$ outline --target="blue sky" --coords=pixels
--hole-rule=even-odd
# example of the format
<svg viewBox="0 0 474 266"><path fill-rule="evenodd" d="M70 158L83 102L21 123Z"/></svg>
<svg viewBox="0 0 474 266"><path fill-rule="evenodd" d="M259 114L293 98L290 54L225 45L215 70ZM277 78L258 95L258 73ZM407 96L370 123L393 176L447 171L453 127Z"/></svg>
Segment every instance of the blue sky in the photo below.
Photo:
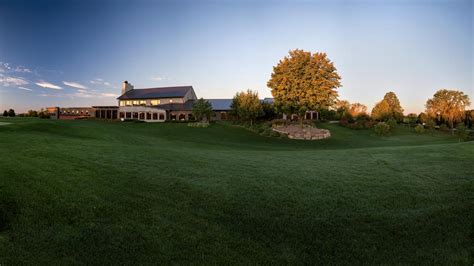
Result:
<svg viewBox="0 0 474 266"><path fill-rule="evenodd" d="M266 85L274 65L292 49L326 52L343 78L339 98L366 104L370 108L388 91L395 91L407 113L423 111L426 100L441 88L463 90L474 102L473 1L276 1L99 1L66 0L62 1L22 1L0 0L0 110L11 108L21 111L49 106L82 106L115 104L122 80L129 80L136 88L175 85L193 85L199 98L231 98L237 91L249 89L257 90L262 98L272 96Z"/></svg>

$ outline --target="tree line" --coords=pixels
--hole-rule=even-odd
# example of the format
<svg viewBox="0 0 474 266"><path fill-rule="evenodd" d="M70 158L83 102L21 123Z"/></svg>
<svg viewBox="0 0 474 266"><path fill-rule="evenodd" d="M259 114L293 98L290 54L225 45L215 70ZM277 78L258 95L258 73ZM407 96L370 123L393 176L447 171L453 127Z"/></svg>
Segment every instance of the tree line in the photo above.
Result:
<svg viewBox="0 0 474 266"><path fill-rule="evenodd" d="M8 110L4 110L3 115L3 117L16 117L14 116L23 117L34 117L45 118L49 118L49 115L46 110L42 109L38 110L40 111L33 110L29 110L25 113L21 113L17 115L14 110L15 109L10 109L7 111Z"/></svg>
<svg viewBox="0 0 474 266"><path fill-rule="evenodd" d="M250 90L239 92L233 98L231 109L231 113L241 121L251 125L258 119L273 119L280 115L284 114L290 117L296 115L301 124L305 118L305 114L309 111L316 111L321 120L340 120L342 124L354 128L373 127L379 123L385 123L393 128L397 123L429 125L433 123L442 128L446 127L450 128L461 127L460 122L472 128L474 117L474 110L467 110L470 104L470 98L461 91L442 89L436 92L433 97L428 99L425 105L425 112L418 114L411 113L405 116L404 111L396 94L391 91L386 93L382 100L378 101L369 114L366 105L359 103L351 103L347 101L338 99L338 89L341 85L341 79L333 63L325 53L313 53L297 49L292 51L273 67L273 71L267 85L271 90L274 101L273 105L264 104L259 100L258 93ZM383 132L386 128L383 124L379 126Z"/></svg>

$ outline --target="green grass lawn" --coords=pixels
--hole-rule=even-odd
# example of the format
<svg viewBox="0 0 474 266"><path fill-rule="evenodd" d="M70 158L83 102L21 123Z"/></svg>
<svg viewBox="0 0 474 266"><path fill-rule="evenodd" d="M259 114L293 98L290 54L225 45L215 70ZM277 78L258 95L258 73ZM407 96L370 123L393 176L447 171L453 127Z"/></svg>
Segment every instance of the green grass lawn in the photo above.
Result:
<svg viewBox="0 0 474 266"><path fill-rule="evenodd" d="M379 137L369 130L353 130L330 124L318 125L331 130L331 139L312 142L262 137L244 129L218 123L208 128L191 128L183 124L154 124L87 121L61 121L17 118L0 121L12 123L0 127L0 265L26 264L132 264L170 263L177 264L296 264L473 264L474 176L474 142L460 143L450 134L416 135L413 129L400 127L389 137Z"/></svg>

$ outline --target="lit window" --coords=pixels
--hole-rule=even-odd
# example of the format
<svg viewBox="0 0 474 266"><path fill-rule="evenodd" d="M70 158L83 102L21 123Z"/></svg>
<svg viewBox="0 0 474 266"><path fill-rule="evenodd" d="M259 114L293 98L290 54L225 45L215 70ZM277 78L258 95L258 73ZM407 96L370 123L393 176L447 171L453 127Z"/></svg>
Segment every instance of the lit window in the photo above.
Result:
<svg viewBox="0 0 474 266"><path fill-rule="evenodd" d="M126 101L126 105L129 106L133 105L132 104L132 102L130 101Z"/></svg>
<svg viewBox="0 0 474 266"><path fill-rule="evenodd" d="M169 102L172 103L173 101L174 100L170 99Z"/></svg>
<svg viewBox="0 0 474 266"><path fill-rule="evenodd" d="M125 101L120 101L120 106L125 106Z"/></svg>
<svg viewBox="0 0 474 266"><path fill-rule="evenodd" d="M151 100L151 105L159 105L160 104L160 100Z"/></svg>
<svg viewBox="0 0 474 266"><path fill-rule="evenodd" d="M140 105L146 105L146 101L144 100L140 100Z"/></svg>
<svg viewBox="0 0 474 266"><path fill-rule="evenodd" d="M138 100L134 100L133 103L133 105L139 105L139 101Z"/></svg>

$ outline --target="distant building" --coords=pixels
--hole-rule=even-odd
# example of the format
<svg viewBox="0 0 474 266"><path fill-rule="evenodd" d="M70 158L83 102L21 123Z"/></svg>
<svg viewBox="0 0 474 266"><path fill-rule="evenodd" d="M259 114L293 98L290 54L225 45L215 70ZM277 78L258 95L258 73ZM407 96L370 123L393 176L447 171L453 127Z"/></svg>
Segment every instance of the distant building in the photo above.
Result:
<svg viewBox="0 0 474 266"><path fill-rule="evenodd" d="M232 120L235 118L230 115L232 100L233 99L207 99L207 101L211 104L213 111L213 113L211 117L211 121L220 120Z"/></svg>
<svg viewBox="0 0 474 266"><path fill-rule="evenodd" d="M117 114L118 106L94 106L92 107L50 107L46 108L47 113L49 114L50 118L55 119L67 120L84 119L88 118L111 119L117 119Z"/></svg>

